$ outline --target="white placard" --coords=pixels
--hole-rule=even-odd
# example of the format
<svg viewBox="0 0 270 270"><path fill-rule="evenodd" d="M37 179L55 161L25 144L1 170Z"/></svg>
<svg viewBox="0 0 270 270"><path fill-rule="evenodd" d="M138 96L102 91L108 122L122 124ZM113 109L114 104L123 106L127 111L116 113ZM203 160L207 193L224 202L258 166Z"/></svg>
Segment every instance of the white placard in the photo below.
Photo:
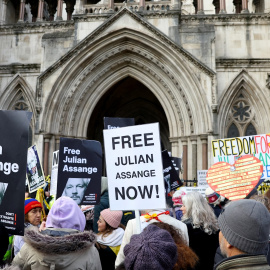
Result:
<svg viewBox="0 0 270 270"><path fill-rule="evenodd" d="M159 123L126 127L117 129L104 130L104 139L106 162L110 204L111 210L125 210L156 209L165 208L165 192L163 176L159 129Z"/></svg>
<svg viewBox="0 0 270 270"><path fill-rule="evenodd" d="M181 187L181 192L182 190L187 193L194 192L198 192L202 194L204 198L205 196L205 192L206 188L204 187Z"/></svg>
<svg viewBox="0 0 270 270"><path fill-rule="evenodd" d="M206 179L207 171L209 170L199 170L198 169L197 174L198 187L202 188L206 188L205 189L209 187L208 183L207 183Z"/></svg>
<svg viewBox="0 0 270 270"><path fill-rule="evenodd" d="M50 195L52 195L56 197L57 187L58 170L59 158L59 150L54 152L53 153L52 165L51 176L50 191Z"/></svg>

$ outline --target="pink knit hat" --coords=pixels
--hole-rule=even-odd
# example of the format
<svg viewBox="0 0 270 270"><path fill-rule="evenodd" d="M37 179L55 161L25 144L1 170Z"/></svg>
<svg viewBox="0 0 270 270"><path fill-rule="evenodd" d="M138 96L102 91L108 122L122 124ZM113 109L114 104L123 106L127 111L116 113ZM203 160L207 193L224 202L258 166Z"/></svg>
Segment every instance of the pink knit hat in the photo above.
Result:
<svg viewBox="0 0 270 270"><path fill-rule="evenodd" d="M109 208L100 212L100 214L106 222L107 223L113 228L117 228L120 224L123 214L123 212L121 211L113 211Z"/></svg>

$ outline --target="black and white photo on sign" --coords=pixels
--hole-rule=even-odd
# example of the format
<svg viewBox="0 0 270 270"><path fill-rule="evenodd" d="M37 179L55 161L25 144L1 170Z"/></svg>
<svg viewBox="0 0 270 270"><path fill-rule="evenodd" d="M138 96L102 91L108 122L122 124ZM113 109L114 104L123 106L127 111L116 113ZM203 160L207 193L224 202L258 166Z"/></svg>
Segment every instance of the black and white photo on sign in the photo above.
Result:
<svg viewBox="0 0 270 270"><path fill-rule="evenodd" d="M55 182L56 198L63 196L67 196L71 198L79 205L94 205L99 204L101 188L102 157L102 150L100 142L96 141L85 140L69 138L60 138L59 162L56 162L57 160L58 153L55 153L55 161L53 165L57 171L57 179Z"/></svg>
<svg viewBox="0 0 270 270"><path fill-rule="evenodd" d="M6 191L8 184L9 183L6 183L0 182L0 205L1 205Z"/></svg>
<svg viewBox="0 0 270 270"><path fill-rule="evenodd" d="M62 196L66 196L71 198L72 199L79 205L80 205L83 198L86 190L90 182L90 178L69 178L64 189Z"/></svg>
<svg viewBox="0 0 270 270"><path fill-rule="evenodd" d="M29 192L31 193L37 190L45 185L45 179L42 167L40 161L36 145L32 145L28 150L27 161L27 176L28 180Z"/></svg>

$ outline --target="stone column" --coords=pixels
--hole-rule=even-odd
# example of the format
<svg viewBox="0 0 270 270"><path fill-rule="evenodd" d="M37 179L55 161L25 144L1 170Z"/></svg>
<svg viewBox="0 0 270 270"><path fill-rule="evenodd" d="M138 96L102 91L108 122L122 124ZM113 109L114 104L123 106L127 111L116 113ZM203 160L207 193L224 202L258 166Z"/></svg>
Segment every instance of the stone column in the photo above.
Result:
<svg viewBox="0 0 270 270"><path fill-rule="evenodd" d="M201 135L200 136L200 137L202 145L202 168L203 170L207 170L208 168L208 136L205 134Z"/></svg>
<svg viewBox="0 0 270 270"><path fill-rule="evenodd" d="M50 134L46 134L45 136L44 134L44 149L43 164L44 174L47 176L49 172L49 156L50 142L51 136Z"/></svg>
<svg viewBox="0 0 270 270"><path fill-rule="evenodd" d="M226 10L226 0L220 0L220 9L219 13L222 14L226 14L227 13Z"/></svg>
<svg viewBox="0 0 270 270"><path fill-rule="evenodd" d="M242 8L241 13L249 13L248 6L248 0L242 0Z"/></svg>
<svg viewBox="0 0 270 270"><path fill-rule="evenodd" d="M189 137L191 138L190 139L192 144L192 175L191 180L195 179L193 178L197 179L197 136L193 135Z"/></svg>
<svg viewBox="0 0 270 270"><path fill-rule="evenodd" d="M44 4L44 0L39 0L38 13L37 17L37 21L42 21L43 20L43 16Z"/></svg>
<svg viewBox="0 0 270 270"><path fill-rule="evenodd" d="M145 7L145 0L140 0L139 9L141 11L143 11Z"/></svg>
<svg viewBox="0 0 270 270"><path fill-rule="evenodd" d="M265 4L264 9L264 13L270 13L270 1L265 1L264 6Z"/></svg>
<svg viewBox="0 0 270 270"><path fill-rule="evenodd" d="M180 10L181 8L181 1L179 0L172 0L171 3L172 9L175 10Z"/></svg>
<svg viewBox="0 0 270 270"><path fill-rule="evenodd" d="M62 16L63 6L63 0L58 0L57 9L57 15L56 20L63 20Z"/></svg>
<svg viewBox="0 0 270 270"><path fill-rule="evenodd" d="M109 0L108 5L109 12L110 11L114 11L114 0Z"/></svg>
<svg viewBox="0 0 270 270"><path fill-rule="evenodd" d="M60 145L60 137L62 136L58 135L56 136L55 137L55 150L54 151L60 150L59 149Z"/></svg>
<svg viewBox="0 0 270 270"><path fill-rule="evenodd" d="M197 0L197 14L200 15L204 14L204 9L203 0Z"/></svg>
<svg viewBox="0 0 270 270"><path fill-rule="evenodd" d="M24 23L24 19L25 7L25 0L21 0L20 3L19 19L18 22L22 23L23 21Z"/></svg>
<svg viewBox="0 0 270 270"><path fill-rule="evenodd" d="M188 143L187 137L182 137L181 140L183 148L183 155L182 159L183 169L183 179L185 180L189 180L188 177L188 147L187 143Z"/></svg>
<svg viewBox="0 0 270 270"><path fill-rule="evenodd" d="M2 6L0 6L0 25L5 24L6 20L7 3L7 2L8 1L4 0L2 2Z"/></svg>

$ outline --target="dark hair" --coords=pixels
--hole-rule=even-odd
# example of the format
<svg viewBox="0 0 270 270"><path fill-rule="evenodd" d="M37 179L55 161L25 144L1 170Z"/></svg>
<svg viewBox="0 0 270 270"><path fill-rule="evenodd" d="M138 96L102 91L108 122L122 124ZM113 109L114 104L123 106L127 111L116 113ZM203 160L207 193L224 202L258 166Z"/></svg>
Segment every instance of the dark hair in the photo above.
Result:
<svg viewBox="0 0 270 270"><path fill-rule="evenodd" d="M151 224L148 226L154 225L169 232L171 235L177 247L177 254L178 256L177 261L173 269L174 270L180 270L193 269L199 260L196 254L187 245L182 237L180 230L177 229L171 225L161 222L155 222Z"/></svg>

